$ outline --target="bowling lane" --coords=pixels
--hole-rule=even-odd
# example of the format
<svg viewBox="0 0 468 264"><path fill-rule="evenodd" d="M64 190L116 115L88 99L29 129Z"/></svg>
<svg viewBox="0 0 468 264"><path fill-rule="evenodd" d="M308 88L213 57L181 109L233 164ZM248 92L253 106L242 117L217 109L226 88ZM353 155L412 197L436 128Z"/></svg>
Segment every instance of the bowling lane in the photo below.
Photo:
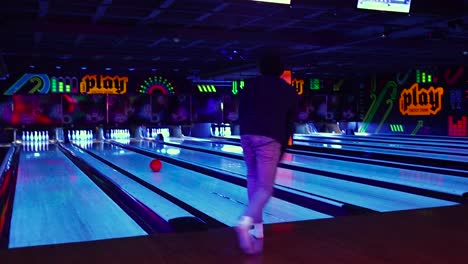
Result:
<svg viewBox="0 0 468 264"><path fill-rule="evenodd" d="M437 153L441 151L434 148L426 146L420 147L415 146L409 149L399 149L396 147L387 147L391 144L370 144L363 146L352 144L343 144L339 141L323 142L294 140L294 145L301 146L306 146L323 148L327 148L337 152L346 151L359 151L363 152L398 156L409 157L416 157L441 160L463 162L468 162L468 150L463 149L459 149L454 152ZM231 140L239 141L239 136L230 136L224 138ZM424 148L424 152L420 150Z"/></svg>
<svg viewBox="0 0 468 264"><path fill-rule="evenodd" d="M0 173L2 172L5 164L3 164L7 161L5 159L6 157L8 152L10 152L10 156L13 149L13 147L1 146L0 149L0 165L1 163L0 170L1 168ZM1 185L1 181L0 183Z"/></svg>
<svg viewBox="0 0 468 264"><path fill-rule="evenodd" d="M346 181L309 173L287 169L279 168L277 174L276 184L280 186L284 186L316 195L321 196L362 207L381 212L451 205L456 204L451 202L397 191L363 184ZM129 143L129 146L150 150L159 154L167 156L202 166L208 167L241 177L245 177L245 173L246 169L243 160L239 159L231 158L203 152L169 146L158 147L155 143L144 141L138 142L134 141ZM367 173L367 169L359 172L363 174Z"/></svg>
<svg viewBox="0 0 468 264"><path fill-rule="evenodd" d="M159 172L150 171L149 164L152 158L111 144L106 143L101 146L96 144L86 149L136 176L148 183L197 209L207 214L221 222L229 226L236 226L239 217L245 209L247 194L246 188L207 176L203 174L166 163L163 164L163 169ZM264 222L269 223L289 222L325 218L331 217L329 216L279 199L273 198L265 209Z"/></svg>
<svg viewBox="0 0 468 264"><path fill-rule="evenodd" d="M5 146L1 146L0 149L0 164L3 161L5 156L9 149L9 147Z"/></svg>
<svg viewBox="0 0 468 264"><path fill-rule="evenodd" d="M419 135L397 134L377 134L359 133L354 134L360 137L367 137L379 139L405 140L406 141L424 141L428 142L449 143L455 143L468 144L468 139L465 137L446 136L428 135ZM303 134L306 135L315 135L313 134ZM330 133L322 133L325 134L330 135ZM339 136L341 135L337 134Z"/></svg>
<svg viewBox="0 0 468 264"><path fill-rule="evenodd" d="M344 142L370 142L394 144L398 145L403 144L426 146L433 147L443 147L448 148L452 147L457 149L460 148L468 148L468 140L444 140L440 141L438 140L424 139L413 137L381 137L374 135L365 136L361 136L355 135L353 136L338 134L318 135L312 134L294 134L294 139L308 140L315 139L319 140L328 139L340 140Z"/></svg>
<svg viewBox="0 0 468 264"><path fill-rule="evenodd" d="M303 146L309 146L316 147L333 149L337 151L348 151L346 150L355 151L360 151L370 153L374 153L392 155L406 157L410 158L413 157L418 157L430 159L434 159L447 161L468 162L468 153L462 152L458 155L454 154L439 154L435 152L428 152L425 150L430 150L433 148L426 147L422 148L425 151L421 151L421 146L413 148L414 150L383 149L382 149L377 146L371 147L369 146L365 147L359 146L343 145L339 143L321 143L302 141L298 141L294 140L294 145Z"/></svg>
<svg viewBox="0 0 468 264"><path fill-rule="evenodd" d="M16 189L11 222L9 247L11 248L75 242L145 235L146 233L119 207L103 192L54 145L41 145L45 150L21 151L20 156Z"/></svg>
<svg viewBox="0 0 468 264"><path fill-rule="evenodd" d="M148 189L124 175L118 172L85 152L80 148L67 144L66 147L73 151L75 155L81 158L89 164L100 171L110 179L118 186L147 206L167 221L175 218L184 217L194 217L193 215L152 191ZM96 146L102 150L104 143L96 143ZM115 155L121 155L120 151L116 151ZM123 156L126 153L122 153ZM81 145L82 147L86 146Z"/></svg>
<svg viewBox="0 0 468 264"><path fill-rule="evenodd" d="M444 174L418 171L393 167L391 162L388 166L384 166L340 160L339 158L334 159L330 153L330 158L326 158L304 155L287 153L288 160L283 160L282 163L294 165L301 167L322 170L329 172L345 174L350 176L398 184L446 193L458 195L462 195L468 192L468 178L448 175ZM240 157L242 156L242 147L233 145L216 143L214 147L208 140L183 140L171 138L169 142L175 144L189 145L212 149L213 150L234 154Z"/></svg>
<svg viewBox="0 0 468 264"><path fill-rule="evenodd" d="M340 160L339 157L335 158L331 154L329 158L324 158L311 155L304 155L287 153L288 160L283 160L282 163L289 164L301 167L315 169L335 173L345 174L350 176L381 181L384 182L393 183L445 193L454 194L460 196L468 192L468 178L449 175L452 170L447 170L447 174L435 173L392 167L393 162L389 162L387 166L375 165L362 162L355 162ZM206 140L183 140L172 138L168 141L173 144L177 144L195 146L228 153L234 154L241 158L242 156L242 147L233 145L216 143L215 145ZM360 159L365 161L365 157Z"/></svg>
<svg viewBox="0 0 468 264"><path fill-rule="evenodd" d="M424 148L426 152L428 151L432 153L447 154L451 154L456 155L466 153L464 154L468 154L468 144L466 147L462 144L452 144L454 145L427 142L423 143L417 142L407 142L404 140L395 141L391 140L387 140L385 141L381 140L375 141L371 140L355 139L350 139L339 137L335 138L313 137L307 137L295 135L294 138L294 144L301 142L317 143L334 144L339 144L345 146L360 146L372 148L379 148L393 150L406 150L413 151L416 149Z"/></svg>

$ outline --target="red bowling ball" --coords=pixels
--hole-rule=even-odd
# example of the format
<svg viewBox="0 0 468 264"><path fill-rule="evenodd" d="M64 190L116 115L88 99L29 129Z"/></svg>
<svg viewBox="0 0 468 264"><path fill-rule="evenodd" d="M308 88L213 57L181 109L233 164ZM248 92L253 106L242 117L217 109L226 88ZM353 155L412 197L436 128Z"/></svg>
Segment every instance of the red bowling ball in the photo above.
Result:
<svg viewBox="0 0 468 264"><path fill-rule="evenodd" d="M150 163L150 166L151 170L155 172L159 172L161 170L162 166L162 165L161 161L157 159L153 159Z"/></svg>

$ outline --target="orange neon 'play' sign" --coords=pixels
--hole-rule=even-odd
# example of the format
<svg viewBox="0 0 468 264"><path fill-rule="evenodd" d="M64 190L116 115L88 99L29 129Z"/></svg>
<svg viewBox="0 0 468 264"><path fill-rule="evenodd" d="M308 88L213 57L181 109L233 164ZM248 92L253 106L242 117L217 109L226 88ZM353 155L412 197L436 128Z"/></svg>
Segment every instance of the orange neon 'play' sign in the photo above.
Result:
<svg viewBox="0 0 468 264"><path fill-rule="evenodd" d="M418 116L431 115L436 115L442 108L442 96L444 92L444 88L440 87L435 88L431 86L431 87L427 89L423 88L419 88L419 83L414 83L411 87L407 89L403 89L400 95L399 102L399 108L402 115Z"/></svg>
<svg viewBox="0 0 468 264"><path fill-rule="evenodd" d="M120 77L117 75L113 77L109 76L97 75L87 75L82 78L80 85L80 92L88 94L122 94L126 93L127 89L128 81L128 77Z"/></svg>

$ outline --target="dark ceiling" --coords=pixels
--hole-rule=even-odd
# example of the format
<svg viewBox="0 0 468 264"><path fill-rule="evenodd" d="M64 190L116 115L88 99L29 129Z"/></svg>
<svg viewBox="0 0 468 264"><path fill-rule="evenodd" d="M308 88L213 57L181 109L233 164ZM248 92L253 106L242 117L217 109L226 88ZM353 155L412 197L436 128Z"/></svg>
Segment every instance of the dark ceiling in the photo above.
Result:
<svg viewBox="0 0 468 264"><path fill-rule="evenodd" d="M373 71L393 71L415 66L465 64L468 57L468 9L467 0L413 0L410 14L358 10L356 6L357 0L292 0L292 6L245 1L201 0L99 0L77 1L53 0L13 0L0 2L0 52L9 71L26 71L31 64L38 70L50 70L60 65L63 70L73 71L85 66L90 70L103 71L107 66L117 72L128 71L130 67L142 72L161 71L177 72L189 76L206 78L252 74L256 52L263 47L275 47L283 56L287 66L296 71L306 71L316 75L333 75L367 73Z"/></svg>

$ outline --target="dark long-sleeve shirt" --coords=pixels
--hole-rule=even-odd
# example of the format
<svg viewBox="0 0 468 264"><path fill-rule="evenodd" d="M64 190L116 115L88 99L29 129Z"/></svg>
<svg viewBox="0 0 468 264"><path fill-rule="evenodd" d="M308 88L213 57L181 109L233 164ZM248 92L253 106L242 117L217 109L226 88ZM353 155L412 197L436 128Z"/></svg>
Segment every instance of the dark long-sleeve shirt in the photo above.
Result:
<svg viewBox="0 0 468 264"><path fill-rule="evenodd" d="M246 81L245 87L240 91L239 114L240 135L260 135L269 137L274 139L281 143L283 148L286 146L289 138L294 131L294 122L296 114L298 100L298 96L294 88L279 77L264 75Z"/></svg>

